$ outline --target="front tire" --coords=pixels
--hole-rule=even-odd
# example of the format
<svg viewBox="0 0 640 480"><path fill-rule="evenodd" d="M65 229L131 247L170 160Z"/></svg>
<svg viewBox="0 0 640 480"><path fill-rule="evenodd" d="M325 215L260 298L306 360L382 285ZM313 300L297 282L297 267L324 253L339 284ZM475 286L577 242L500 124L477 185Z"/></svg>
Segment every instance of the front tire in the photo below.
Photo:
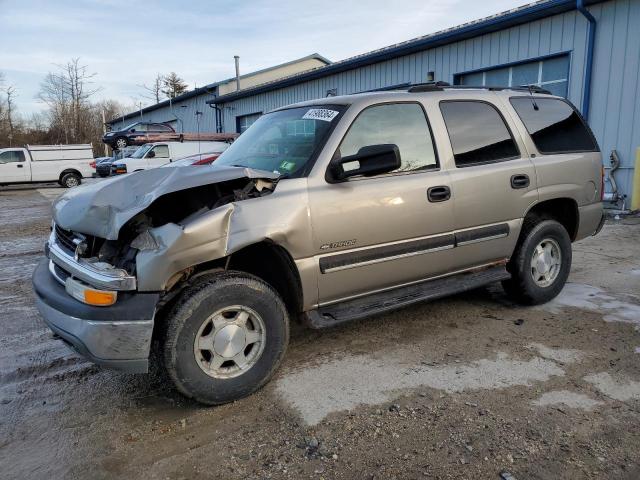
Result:
<svg viewBox="0 0 640 480"><path fill-rule="evenodd" d="M186 396L208 405L217 405L240 399L258 390L271 378L283 359L289 339L289 319L285 305L277 293L267 284L258 278L241 272L230 271L212 274L184 291L168 317L163 346L165 367L176 388Z"/></svg>
<svg viewBox="0 0 640 480"><path fill-rule="evenodd" d="M126 137L118 137L115 141L115 148L119 150L120 150L127 147L128 145L128 141Z"/></svg>
<svg viewBox="0 0 640 480"><path fill-rule="evenodd" d="M513 278L503 282L504 289L510 298L519 303L527 305L535 305L547 302L556 297L560 292L565 284L571 269L572 255L571 241L566 229L558 222L554 220L526 219L523 228L516 250L507 267Z"/></svg>
<svg viewBox="0 0 640 480"><path fill-rule="evenodd" d="M72 188L81 185L81 178L78 174L74 173L67 173L62 176L60 180L61 185L66 188Z"/></svg>

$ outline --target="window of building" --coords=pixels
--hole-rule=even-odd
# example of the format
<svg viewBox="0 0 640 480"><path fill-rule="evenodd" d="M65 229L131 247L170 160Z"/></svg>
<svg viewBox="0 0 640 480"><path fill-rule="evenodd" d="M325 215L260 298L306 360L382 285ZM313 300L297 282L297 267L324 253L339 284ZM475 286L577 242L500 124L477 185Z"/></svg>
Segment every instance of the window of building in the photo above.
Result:
<svg viewBox="0 0 640 480"><path fill-rule="evenodd" d="M153 148L153 152L155 153L155 158L169 158L169 149L167 145L158 145Z"/></svg>
<svg viewBox="0 0 640 480"><path fill-rule="evenodd" d="M437 167L437 161L431 133L424 111L420 105L412 103L376 105L362 111L352 124L335 155L342 157L356 154L362 147L381 144L394 144L398 146L401 158L401 167L395 172L403 172L423 170Z"/></svg>
<svg viewBox="0 0 640 480"><path fill-rule="evenodd" d="M535 104L538 108L534 109L534 102L531 97L513 97L509 100L524 124L539 152L544 153L562 153L582 151L594 151L598 149L595 139L590 131L574 108L566 102L558 99L548 98L535 98Z"/></svg>
<svg viewBox="0 0 640 480"><path fill-rule="evenodd" d="M0 164L24 162L25 160L23 151L7 151L0 154Z"/></svg>
<svg viewBox="0 0 640 480"><path fill-rule="evenodd" d="M237 133L242 133L252 125L263 113L254 113L256 114L245 115L236 117L236 121Z"/></svg>
<svg viewBox="0 0 640 480"><path fill-rule="evenodd" d="M555 95L566 97L567 95L569 68L569 55L560 56L513 65L457 75L454 82L459 85L482 86L494 86L513 87L533 85L539 86L548 90Z"/></svg>
<svg viewBox="0 0 640 480"><path fill-rule="evenodd" d="M461 167L511 159L519 156L519 151L505 122L495 107L487 103L478 101L444 101L440 103L440 107L452 145L456 166Z"/></svg>

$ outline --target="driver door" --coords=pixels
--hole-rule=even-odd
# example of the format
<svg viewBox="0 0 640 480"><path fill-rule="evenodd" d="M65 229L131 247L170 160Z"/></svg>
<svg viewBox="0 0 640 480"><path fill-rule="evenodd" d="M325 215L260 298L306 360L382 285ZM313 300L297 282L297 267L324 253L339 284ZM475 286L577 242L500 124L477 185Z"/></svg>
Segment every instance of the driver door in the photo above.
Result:
<svg viewBox="0 0 640 480"><path fill-rule="evenodd" d="M30 169L30 165L26 162L23 150L10 150L0 153L0 183L27 182L31 180Z"/></svg>
<svg viewBox="0 0 640 480"><path fill-rule="evenodd" d="M340 183L327 183L325 179L309 189L310 211L318 269L319 304L328 303L378 290L424 279L446 271L454 244L453 231L453 211L448 173L440 168L426 115L421 104L413 102L372 105L362 110L351 125L334 156L346 157L354 154L364 147L383 144L397 144L401 158L401 167L393 172L369 177L356 176ZM430 195L437 191L445 193L439 197Z"/></svg>

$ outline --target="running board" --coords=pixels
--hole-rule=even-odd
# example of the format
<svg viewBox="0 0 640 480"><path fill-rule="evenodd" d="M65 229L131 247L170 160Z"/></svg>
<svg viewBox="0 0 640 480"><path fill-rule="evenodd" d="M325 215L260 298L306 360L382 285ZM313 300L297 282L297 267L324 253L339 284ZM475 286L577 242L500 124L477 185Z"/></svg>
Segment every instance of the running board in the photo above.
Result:
<svg viewBox="0 0 640 480"><path fill-rule="evenodd" d="M321 307L319 309L307 312L307 321L310 327L317 329L330 327L350 321L363 318L401 308L415 303L433 300L454 294L474 289L490 283L507 279L511 277L503 264L480 270L475 270L409 285Z"/></svg>

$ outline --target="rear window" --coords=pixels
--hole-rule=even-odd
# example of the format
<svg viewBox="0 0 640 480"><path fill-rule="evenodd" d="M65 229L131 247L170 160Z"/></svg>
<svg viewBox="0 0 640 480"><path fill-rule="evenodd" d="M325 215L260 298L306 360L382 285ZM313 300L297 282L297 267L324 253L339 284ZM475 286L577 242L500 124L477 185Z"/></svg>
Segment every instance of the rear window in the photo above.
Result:
<svg viewBox="0 0 640 480"><path fill-rule="evenodd" d="M452 145L456 166L461 167L519 158L519 151L512 136L503 119L495 107L487 103L479 101L459 101L444 101L440 103L440 107Z"/></svg>
<svg viewBox="0 0 640 480"><path fill-rule="evenodd" d="M599 150L597 144L592 134L576 110L564 100L553 98L511 97L510 101L526 128L539 152L544 154L595 151ZM534 101L538 108L534 108Z"/></svg>

